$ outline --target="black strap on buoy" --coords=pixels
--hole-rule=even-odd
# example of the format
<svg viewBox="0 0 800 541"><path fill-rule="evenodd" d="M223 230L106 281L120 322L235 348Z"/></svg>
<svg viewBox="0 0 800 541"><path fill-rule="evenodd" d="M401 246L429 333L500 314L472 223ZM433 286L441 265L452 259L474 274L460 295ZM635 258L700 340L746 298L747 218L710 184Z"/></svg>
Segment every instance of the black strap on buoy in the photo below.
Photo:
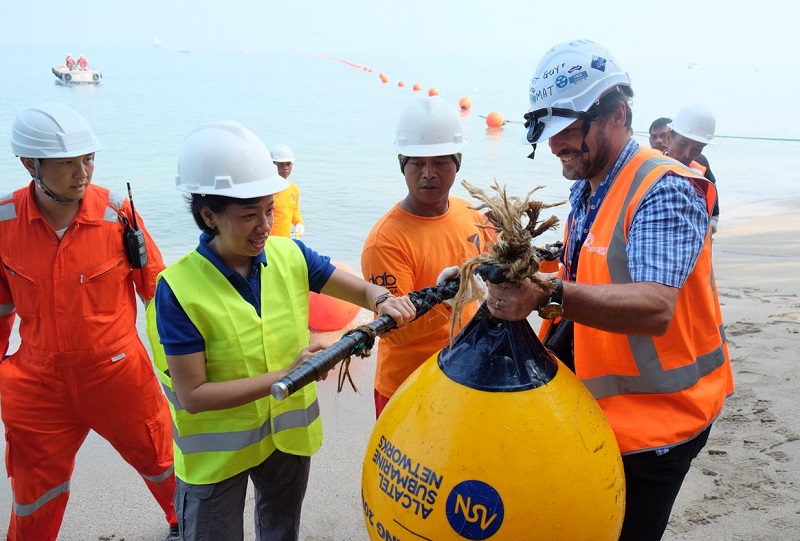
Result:
<svg viewBox="0 0 800 541"><path fill-rule="evenodd" d="M396 328L396 321L389 316L384 315L366 325L354 329L345 334L342 338L324 350L310 358L304 363L272 385L270 394L277 400L283 400L298 390L312 382L317 380L331 369L339 362L353 355L361 355L372 347L375 337L386 333ZM436 286L429 287L407 294L416 309L416 319L429 311L436 305L455 296L459 290L460 279L456 278L444 282Z"/></svg>

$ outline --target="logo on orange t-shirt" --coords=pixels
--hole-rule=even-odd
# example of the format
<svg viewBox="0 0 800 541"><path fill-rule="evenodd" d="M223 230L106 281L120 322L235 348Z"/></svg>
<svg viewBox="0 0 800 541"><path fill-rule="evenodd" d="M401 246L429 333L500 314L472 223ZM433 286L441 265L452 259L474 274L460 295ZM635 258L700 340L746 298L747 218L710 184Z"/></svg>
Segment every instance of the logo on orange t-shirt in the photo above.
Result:
<svg viewBox="0 0 800 541"><path fill-rule="evenodd" d="M392 274L384 273L378 276L372 275L369 278L369 282L381 286L391 289L396 287L397 281L396 276Z"/></svg>

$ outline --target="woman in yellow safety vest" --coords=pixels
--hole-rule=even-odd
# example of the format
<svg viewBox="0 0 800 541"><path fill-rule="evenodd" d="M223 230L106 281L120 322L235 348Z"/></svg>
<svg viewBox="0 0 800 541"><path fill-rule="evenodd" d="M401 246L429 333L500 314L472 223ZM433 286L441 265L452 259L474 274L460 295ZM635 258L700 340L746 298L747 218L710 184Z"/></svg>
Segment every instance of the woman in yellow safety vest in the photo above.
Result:
<svg viewBox="0 0 800 541"><path fill-rule="evenodd" d="M148 308L148 331L158 375L168 399L174 424L175 473L178 483L175 499L181 537L184 541L243 539L243 515L248 478L255 487L255 522L258 539L298 540L301 505L307 486L311 455L321 446L322 428L315 384L308 385L280 403L270 396L271 385L324 347L309 344L308 319L309 291L327 294L395 318L400 327L414 318L416 309L407 297L392 298L387 290L334 267L328 259L295 240L270 236L275 193L287 188L262 141L238 122L218 122L201 125L186 138L179 158L178 189L189 194L191 213L202 232L198 247L159 274L155 303Z"/></svg>

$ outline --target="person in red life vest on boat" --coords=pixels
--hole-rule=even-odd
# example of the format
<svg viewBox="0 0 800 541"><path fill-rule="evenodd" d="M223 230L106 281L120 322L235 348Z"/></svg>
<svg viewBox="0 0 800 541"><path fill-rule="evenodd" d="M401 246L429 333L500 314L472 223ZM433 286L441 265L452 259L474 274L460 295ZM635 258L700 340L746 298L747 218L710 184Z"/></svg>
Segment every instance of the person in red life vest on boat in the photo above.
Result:
<svg viewBox="0 0 800 541"><path fill-rule="evenodd" d="M540 336L548 348L555 333L572 325L572 333L562 333L566 362L572 354L575 373L597 400L613 429L621 451L626 483L626 506L620 541L660 541L687 471L709 437L710 430L734 384L713 270L709 221L717 191L707 179L654 149L642 148L631 136L631 80L606 49L586 39L557 44L542 57L529 86L530 110L526 115L527 141L534 146L548 141L551 152L561 161L563 176L573 182L570 192L571 209L566 225L559 277L547 289L527 280L520 285L488 284L487 307L496 318L521 321L537 310L543 321Z"/></svg>
<svg viewBox="0 0 800 541"><path fill-rule="evenodd" d="M89 64L88 61L83 54L79 54L79 58L77 61L77 63L80 69L85 71L89 68Z"/></svg>
<svg viewBox="0 0 800 541"><path fill-rule="evenodd" d="M15 314L19 314L19 349L0 363L0 412L6 433L6 462L13 495L8 541L56 541L70 494L70 482L77 452L91 429L106 439L136 470L164 512L171 529L166 540L179 540L173 501L176 485L173 473L172 428L168 406L136 328L137 294L146 304L155 296L157 275L164 267L161 254L127 199L92 183L95 155L102 147L89 124L79 113L64 104L50 103L23 109L12 123L11 147L33 179L29 184L0 199L0 352L7 352ZM128 259L122 238L130 223L140 225L148 261Z"/></svg>
<svg viewBox="0 0 800 541"><path fill-rule="evenodd" d="M75 59L72 57L71 53L67 53L65 60L65 64L67 68L71 70L75 67L76 63Z"/></svg>

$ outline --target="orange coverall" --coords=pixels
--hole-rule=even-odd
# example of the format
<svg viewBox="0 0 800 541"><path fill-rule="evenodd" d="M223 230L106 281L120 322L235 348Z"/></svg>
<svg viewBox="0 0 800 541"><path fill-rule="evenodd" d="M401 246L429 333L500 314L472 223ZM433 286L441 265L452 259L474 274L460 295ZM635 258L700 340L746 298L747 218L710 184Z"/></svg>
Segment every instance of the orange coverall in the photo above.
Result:
<svg viewBox="0 0 800 541"><path fill-rule="evenodd" d="M34 183L0 201L0 309L5 315L15 308L20 320L20 349L0 363L0 412L6 433L6 464L14 495L8 537L11 541L55 541L64 515L76 454L91 428L106 439L140 475L164 511L169 524L177 524L173 503L175 488L170 411L152 370L151 360L136 330L136 293L148 300L154 296L157 273L164 268L162 257L151 237L145 232L149 264L142 269L132 269L123 250L123 226L105 188L89 185L74 219L61 240L34 204ZM0 318L0 350L6 351L14 313ZM131 221L130 201L115 196L122 213Z"/></svg>

